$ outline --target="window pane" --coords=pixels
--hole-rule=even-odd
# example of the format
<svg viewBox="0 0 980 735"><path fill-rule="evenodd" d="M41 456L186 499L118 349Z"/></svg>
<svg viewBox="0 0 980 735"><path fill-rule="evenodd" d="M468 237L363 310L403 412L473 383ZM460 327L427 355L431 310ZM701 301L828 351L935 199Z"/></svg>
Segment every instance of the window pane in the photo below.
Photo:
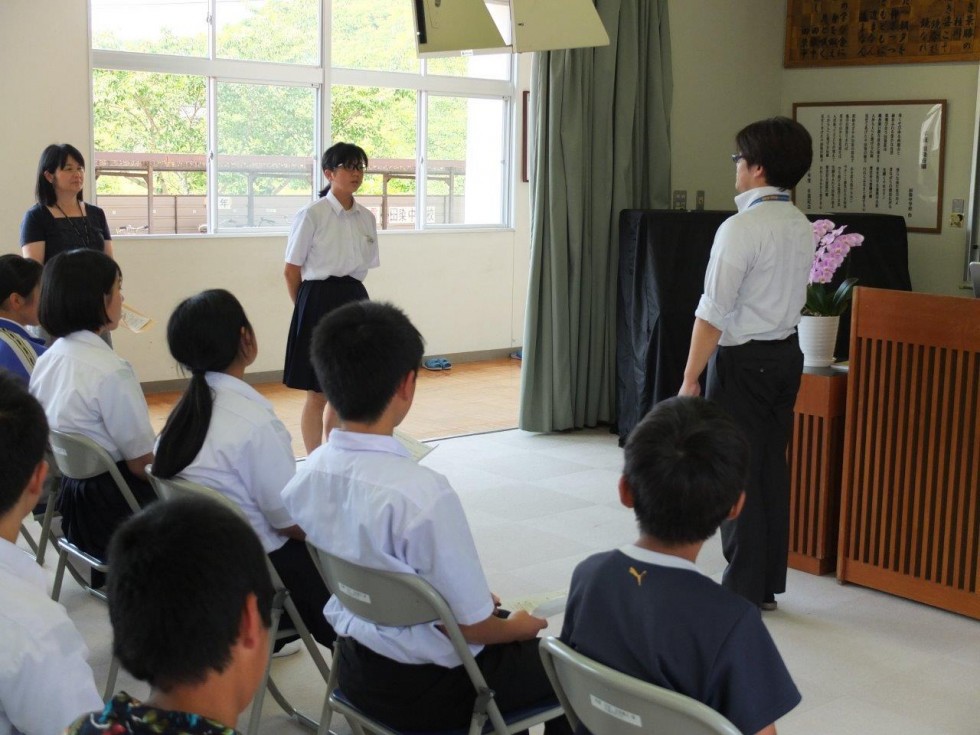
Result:
<svg viewBox="0 0 980 735"><path fill-rule="evenodd" d="M319 0L223 0L217 4L217 56L224 58L317 65L320 59Z"/></svg>
<svg viewBox="0 0 980 735"><path fill-rule="evenodd" d="M406 0L349 0L332 4L331 65L335 67L389 71L418 72L419 66L415 48L415 26L411 3Z"/></svg>
<svg viewBox="0 0 980 735"><path fill-rule="evenodd" d="M205 81L202 77L95 69L93 73L96 203L105 209L111 230L116 235L158 233L196 232L205 227L207 110Z"/></svg>
<svg viewBox="0 0 980 735"><path fill-rule="evenodd" d="M505 164L503 127L505 102L500 99L433 96L428 101L427 170L425 200L427 222L438 224L498 225L503 223L503 187Z"/></svg>
<svg viewBox="0 0 980 735"><path fill-rule="evenodd" d="M505 81L511 79L512 55L508 54L487 54L477 55L426 59L426 66L427 74L499 80Z"/></svg>
<svg viewBox="0 0 980 735"><path fill-rule="evenodd" d="M162 2L158 0L91 0L92 30L92 47L98 49L206 57L208 53L208 0L183 0L179 2Z"/></svg>
<svg viewBox="0 0 980 735"><path fill-rule="evenodd" d="M214 226L215 231L246 227L287 228L297 211L311 201L315 155L313 150L316 90L308 87L282 86L218 82L216 103L217 153L215 160L218 187L216 216Z"/></svg>
<svg viewBox="0 0 980 735"><path fill-rule="evenodd" d="M414 90L336 85L331 88L331 128L334 142L344 141L355 143L364 149L369 159L369 166L357 198L359 202L374 213L380 229L411 229L415 228L416 144L417 97Z"/></svg>

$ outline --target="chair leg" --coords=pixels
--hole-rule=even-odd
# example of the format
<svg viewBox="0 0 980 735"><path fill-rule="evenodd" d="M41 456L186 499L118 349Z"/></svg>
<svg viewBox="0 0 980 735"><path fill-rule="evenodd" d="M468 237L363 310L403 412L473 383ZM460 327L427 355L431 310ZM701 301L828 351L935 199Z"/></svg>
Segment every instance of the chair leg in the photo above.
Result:
<svg viewBox="0 0 980 735"><path fill-rule="evenodd" d="M337 680L338 676L336 662L332 661L333 665L330 669L327 685L327 689L321 714L320 723L319 727L317 731L317 735L329 735L329 727L331 723L333 713L333 709L329 700L330 695L337 686Z"/></svg>
<svg viewBox="0 0 980 735"><path fill-rule="evenodd" d="M38 549L36 559L38 564L43 566L46 549L50 539L51 533L51 526L54 514L54 507L56 503L56 493L50 493L47 502L41 525L41 531L38 542Z"/></svg>
<svg viewBox="0 0 980 735"><path fill-rule="evenodd" d="M106 703L111 699L114 693L118 673L120 664L118 659L113 655L111 662L103 695L103 699Z"/></svg>
<svg viewBox="0 0 980 735"><path fill-rule="evenodd" d="M257 735L266 691L270 682L270 671L272 663L272 655L282 612L282 603L278 591L272 608L271 619L271 625L269 631L269 656L261 682L255 693L250 714L248 728L245 735Z"/></svg>
<svg viewBox="0 0 980 735"><path fill-rule="evenodd" d="M59 556L58 563L52 589L52 598L55 602L59 600L65 569L67 562L67 554L59 549Z"/></svg>
<svg viewBox="0 0 980 735"><path fill-rule="evenodd" d="M336 684L334 673L332 667L328 666L317 644L299 614L291 597L287 596L284 602L284 608L293 622L295 628L327 686L319 724L290 705L284 708L287 713L310 725L320 733L324 734L329 732L329 727L332 717L332 709L329 704L328 698L331 690Z"/></svg>
<svg viewBox="0 0 980 735"><path fill-rule="evenodd" d="M38 552L38 547L30 533L22 523L20 526L20 532L23 537L31 550L31 551L36 557Z"/></svg>

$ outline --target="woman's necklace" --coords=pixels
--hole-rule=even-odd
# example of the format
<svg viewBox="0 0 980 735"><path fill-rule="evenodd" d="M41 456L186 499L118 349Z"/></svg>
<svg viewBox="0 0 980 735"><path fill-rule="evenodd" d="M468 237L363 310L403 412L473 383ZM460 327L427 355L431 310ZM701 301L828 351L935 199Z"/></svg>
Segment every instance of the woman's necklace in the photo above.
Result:
<svg viewBox="0 0 980 735"><path fill-rule="evenodd" d="M60 211L71 227L82 244L82 247L88 248L90 244L89 237L89 230L87 218L79 203L78 206L82 221L82 231L78 227L57 202L55 202L55 207Z"/></svg>

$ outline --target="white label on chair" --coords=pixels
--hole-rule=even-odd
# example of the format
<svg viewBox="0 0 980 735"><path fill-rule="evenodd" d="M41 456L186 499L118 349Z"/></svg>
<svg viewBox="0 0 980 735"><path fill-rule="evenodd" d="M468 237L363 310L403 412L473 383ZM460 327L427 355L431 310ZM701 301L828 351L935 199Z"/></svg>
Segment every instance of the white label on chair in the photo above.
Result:
<svg viewBox="0 0 980 735"><path fill-rule="evenodd" d="M590 695L590 700L593 707L613 717L636 727L642 727L642 720L640 716L617 707L599 698L594 695Z"/></svg>
<svg viewBox="0 0 980 735"><path fill-rule="evenodd" d="M342 583L338 582L339 590L345 594L355 599L367 604L371 604L371 599L370 595L354 589Z"/></svg>

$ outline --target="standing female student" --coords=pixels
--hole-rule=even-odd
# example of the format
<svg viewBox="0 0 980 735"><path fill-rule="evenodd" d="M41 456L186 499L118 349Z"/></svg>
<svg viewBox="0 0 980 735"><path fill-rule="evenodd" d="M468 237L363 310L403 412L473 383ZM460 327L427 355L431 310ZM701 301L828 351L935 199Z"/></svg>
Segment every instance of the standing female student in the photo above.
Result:
<svg viewBox="0 0 980 735"><path fill-rule="evenodd" d="M322 168L328 184L320 193L321 198L300 211L293 223L286 250L284 276L294 309L288 337L283 382L289 387L307 391L301 419L301 429L304 443L308 454L322 442L326 402L309 358L309 347L312 331L322 316L337 307L349 302L369 298L362 282L370 269L380 265L375 218L366 208L355 202L353 195L361 185L368 159L364 151L356 145L340 142L327 149L322 156Z"/></svg>
<svg viewBox="0 0 980 735"><path fill-rule="evenodd" d="M111 235L104 211L98 207L84 202L82 196L85 166L84 158L78 149L69 144L51 144L43 151L39 161L35 191L36 204L27 211L22 221L20 239L24 256L45 264L61 252L82 248L97 250L112 256Z"/></svg>
<svg viewBox="0 0 980 735"><path fill-rule="evenodd" d="M87 436L108 451L139 503L146 504L156 497L146 481L145 467L153 462L154 436L144 395L131 365L113 352L100 336L118 326L122 313L121 270L114 260L96 250L74 250L55 256L43 270L39 315L41 326L57 340L37 361L30 380L30 389L44 407L51 429ZM117 525L132 512L108 473L84 480L63 478L59 505L65 537L81 549L104 561L107 544Z"/></svg>
<svg viewBox="0 0 980 735"><path fill-rule="evenodd" d="M241 508L287 588L309 630L321 644L331 646L336 636L322 614L329 594L305 547L305 536L286 511L281 500L281 491L296 471L289 432L275 414L271 403L243 380L245 369L255 361L258 350L255 334L239 301L228 290L206 290L179 303L168 321L167 338L171 355L192 375L189 385L168 419L159 439L153 471L160 478L182 477L221 492Z"/></svg>

